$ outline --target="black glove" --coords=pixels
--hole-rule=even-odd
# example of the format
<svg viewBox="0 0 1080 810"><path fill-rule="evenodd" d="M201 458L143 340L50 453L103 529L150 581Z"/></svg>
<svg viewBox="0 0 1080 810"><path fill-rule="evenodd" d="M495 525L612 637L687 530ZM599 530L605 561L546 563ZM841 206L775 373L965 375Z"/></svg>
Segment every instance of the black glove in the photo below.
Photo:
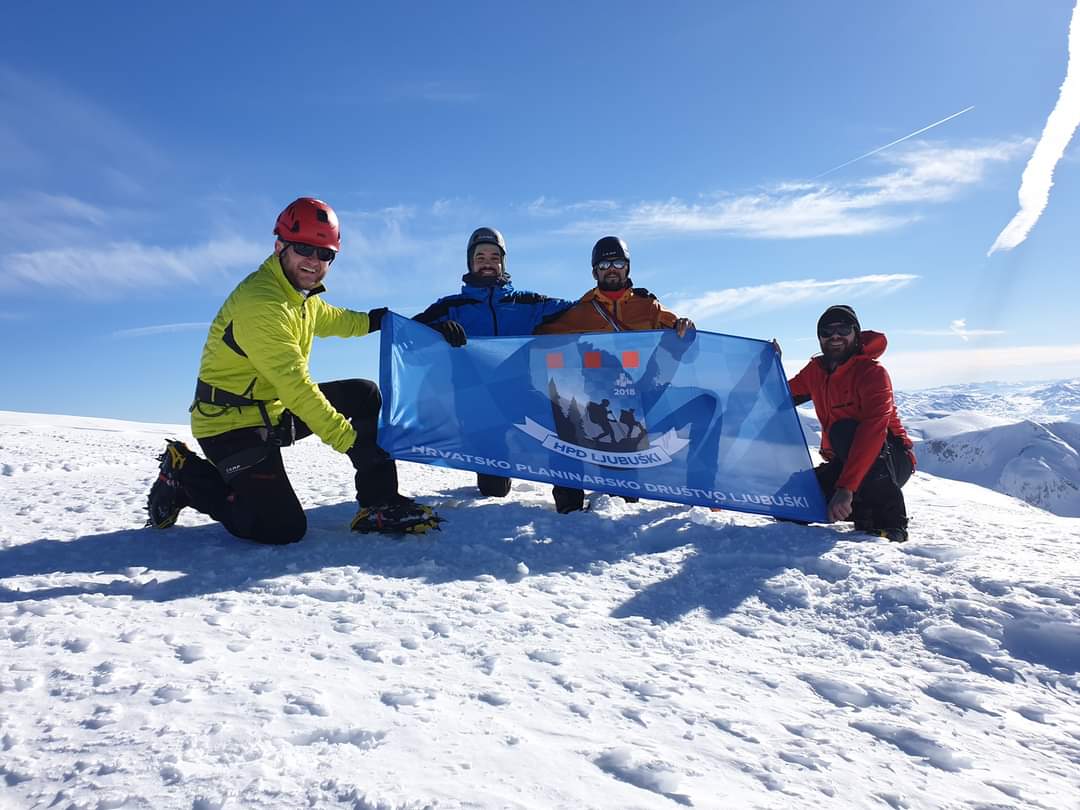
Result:
<svg viewBox="0 0 1080 810"><path fill-rule="evenodd" d="M449 320L433 325L434 329L442 334L445 340L453 347L460 347L466 344L467 340L466 332L461 324L455 321Z"/></svg>
<svg viewBox="0 0 1080 810"><path fill-rule="evenodd" d="M369 325L369 334L380 330L381 326L381 321L383 317L388 311L388 307L379 307L368 311Z"/></svg>

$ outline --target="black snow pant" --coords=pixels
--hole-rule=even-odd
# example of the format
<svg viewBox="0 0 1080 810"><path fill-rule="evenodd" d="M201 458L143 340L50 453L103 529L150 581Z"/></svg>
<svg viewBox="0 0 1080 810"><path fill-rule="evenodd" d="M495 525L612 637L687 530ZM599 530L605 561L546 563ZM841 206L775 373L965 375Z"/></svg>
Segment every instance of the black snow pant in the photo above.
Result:
<svg viewBox="0 0 1080 810"><path fill-rule="evenodd" d="M566 514L584 509L585 494L583 490L554 485L552 489L552 494L558 513ZM627 503L639 503L639 497L619 495L621 499Z"/></svg>
<svg viewBox="0 0 1080 810"><path fill-rule="evenodd" d="M477 473L477 485L481 494L490 497L496 497L500 498L505 497L509 494L512 483L512 479L500 476L496 476L482 473Z"/></svg>
<svg viewBox="0 0 1080 810"><path fill-rule="evenodd" d="M859 529L907 528L908 523L905 501L901 489L913 473L912 462L901 440L889 434L877 457L854 495L851 519ZM854 420L843 420L832 424L828 435L834 458L814 469L827 503L832 498L855 436L859 423Z"/></svg>
<svg viewBox="0 0 1080 810"><path fill-rule="evenodd" d="M192 455L181 471L181 484L193 508L218 520L235 536L266 544L285 544L300 540L306 532L307 524L305 513L289 481L282 462L280 448L312 434L312 429L287 410L271 436L265 428L242 428L198 440L210 462ZM347 454L354 465L357 500L362 507L391 502L397 493L397 476L395 462L375 443L381 396L376 383L361 378L322 383L318 386L333 407L350 420L357 433L357 442Z"/></svg>

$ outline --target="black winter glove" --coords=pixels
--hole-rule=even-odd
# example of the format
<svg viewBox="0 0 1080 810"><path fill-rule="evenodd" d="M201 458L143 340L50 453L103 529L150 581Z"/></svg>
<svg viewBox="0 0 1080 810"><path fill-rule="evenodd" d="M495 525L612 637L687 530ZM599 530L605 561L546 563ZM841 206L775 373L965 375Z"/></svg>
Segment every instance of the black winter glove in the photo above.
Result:
<svg viewBox="0 0 1080 810"><path fill-rule="evenodd" d="M460 347L466 344L467 340L466 332L461 324L455 321L449 320L433 325L434 329L442 334L445 340L453 347Z"/></svg>
<svg viewBox="0 0 1080 810"><path fill-rule="evenodd" d="M379 307L368 311L369 323L369 334L380 330L381 326L381 321L383 317L388 311L388 307Z"/></svg>

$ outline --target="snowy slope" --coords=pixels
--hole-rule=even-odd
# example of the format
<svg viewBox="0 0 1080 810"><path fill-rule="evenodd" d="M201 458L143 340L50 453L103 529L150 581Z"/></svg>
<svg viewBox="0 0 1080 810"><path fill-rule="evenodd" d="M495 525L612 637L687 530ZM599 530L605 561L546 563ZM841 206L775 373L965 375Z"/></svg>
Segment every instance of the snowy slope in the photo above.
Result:
<svg viewBox="0 0 1080 810"><path fill-rule="evenodd" d="M1062 516L1080 516L1080 383L1080 379L1038 384L974 384L896 394L897 404L905 425L913 439L921 442L916 448L920 469L929 473L979 484L1019 498Z"/></svg>
<svg viewBox="0 0 1080 810"><path fill-rule="evenodd" d="M1063 516L1080 517L1080 444L1069 442L1055 433L1056 424L1046 426L1026 420L1018 423L1003 425L925 440L916 448L921 471L976 483L1019 498L1031 504ZM1066 432L1075 434L1080 426L1061 422L1067 427Z"/></svg>
<svg viewBox="0 0 1080 810"><path fill-rule="evenodd" d="M900 547L841 528L779 524L759 517L646 501L634 505L599 495L592 513L558 516L542 486L519 481L508 500L474 499L467 473L401 464L403 490L437 506L448 519L444 532L409 540L354 536L346 529L352 510L348 462L311 438L286 452L286 463L308 510L310 531L300 544L273 549L238 541L189 509L174 530L137 529L163 437L187 430L104 420L0 414L0 808L510 808L1077 807L1080 794L1080 519L1058 517L982 487L918 473L906 489L914 517L911 542Z"/></svg>

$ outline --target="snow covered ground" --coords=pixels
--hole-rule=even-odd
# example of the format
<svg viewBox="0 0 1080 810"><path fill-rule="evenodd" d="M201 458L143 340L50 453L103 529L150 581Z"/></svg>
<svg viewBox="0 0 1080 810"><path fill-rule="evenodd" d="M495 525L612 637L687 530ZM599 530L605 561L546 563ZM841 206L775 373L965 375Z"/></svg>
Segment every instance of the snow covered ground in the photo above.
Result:
<svg viewBox="0 0 1080 810"><path fill-rule="evenodd" d="M1080 807L1080 519L1059 517L980 486L917 473L906 490L913 515L911 542L900 547L841 528L779 524L755 516L598 496L590 513L558 516L544 486L519 481L507 501L474 498L468 473L402 464L402 490L436 506L448 520L443 532L408 541L350 534L353 509L348 462L312 438L286 451L286 462L309 516L309 534L299 545L271 549L237 540L190 510L167 532L138 528L164 436L188 434L179 427L0 412L0 808L507 808Z"/></svg>

